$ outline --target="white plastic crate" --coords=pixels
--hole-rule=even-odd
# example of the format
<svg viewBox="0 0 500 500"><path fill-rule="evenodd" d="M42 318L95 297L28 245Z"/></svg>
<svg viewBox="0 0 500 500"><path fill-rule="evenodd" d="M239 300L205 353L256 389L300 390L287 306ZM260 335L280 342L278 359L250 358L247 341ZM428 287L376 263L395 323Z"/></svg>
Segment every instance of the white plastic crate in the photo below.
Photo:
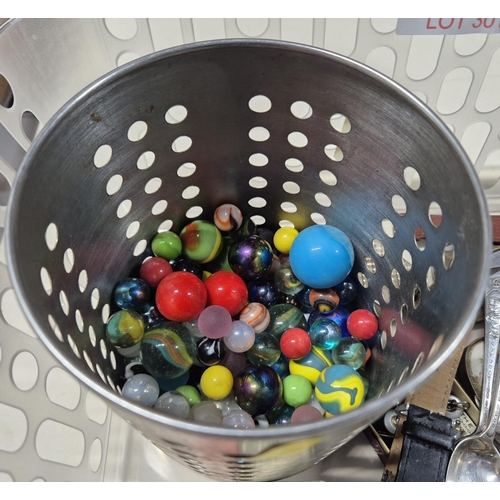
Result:
<svg viewBox="0 0 500 500"><path fill-rule="evenodd" d="M287 40L321 47L353 58L377 69L409 89L436 111L459 139L478 171L492 215L500 212L500 35L483 33L452 35L400 35L396 33L397 19L221 19L26 19L10 20L0 28L0 82L13 94L13 102L0 98L0 229L2 236L9 193L25 152L40 129L66 101L85 86L107 72L138 57L176 45L209 39L255 37ZM44 481L206 480L202 476L169 459L107 408L106 404L59 365L36 336L22 312L10 282L2 239L0 246L0 426L0 480ZM383 467L375 453L363 436L359 436L312 470L298 476L295 480L380 480ZM54 43L55 34L66 43Z"/></svg>

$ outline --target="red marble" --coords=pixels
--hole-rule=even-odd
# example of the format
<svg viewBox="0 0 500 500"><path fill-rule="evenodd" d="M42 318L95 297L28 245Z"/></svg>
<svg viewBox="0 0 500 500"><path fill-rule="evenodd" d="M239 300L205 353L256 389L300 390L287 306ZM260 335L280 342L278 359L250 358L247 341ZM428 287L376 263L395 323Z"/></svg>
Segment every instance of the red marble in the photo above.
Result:
<svg viewBox="0 0 500 500"><path fill-rule="evenodd" d="M308 333L304 330L300 328L290 328L284 332L280 340L280 347L283 355L289 359L296 360L301 358L307 355L311 349L312 344Z"/></svg>
<svg viewBox="0 0 500 500"><path fill-rule="evenodd" d="M231 316L235 316L240 313L247 303L248 299L248 289L243 279L238 275L230 271L217 271L208 277L204 282L207 292L207 305L218 305L227 309Z"/></svg>
<svg viewBox="0 0 500 500"><path fill-rule="evenodd" d="M152 257L144 262L141 266L139 272L141 279L147 283L150 287L155 288L157 287L162 279L172 273L173 271L171 264L167 260L160 257Z"/></svg>
<svg viewBox="0 0 500 500"><path fill-rule="evenodd" d="M188 321L197 318L206 306L207 298L207 291L202 280L190 272L179 271L171 273L167 276L159 283L156 294L156 305L161 314L169 320L180 322Z"/></svg>

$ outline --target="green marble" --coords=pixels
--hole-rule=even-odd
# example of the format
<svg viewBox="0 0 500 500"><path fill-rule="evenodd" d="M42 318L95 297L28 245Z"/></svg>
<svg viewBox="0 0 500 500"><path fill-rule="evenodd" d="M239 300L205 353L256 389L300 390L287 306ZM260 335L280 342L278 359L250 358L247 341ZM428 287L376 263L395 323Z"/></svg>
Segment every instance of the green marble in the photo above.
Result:
<svg viewBox="0 0 500 500"><path fill-rule="evenodd" d="M303 312L295 306L291 304L276 304L269 309L270 317L270 322L265 331L280 340L285 331L291 328L301 328L307 331L307 322Z"/></svg>
<svg viewBox="0 0 500 500"><path fill-rule="evenodd" d="M167 260L172 260L177 258L181 254L182 250L182 242L180 238L176 233L170 231L166 231L157 234L152 241L152 250L155 256L163 258Z"/></svg>
<svg viewBox="0 0 500 500"><path fill-rule="evenodd" d="M283 380L283 396L286 403L291 406L297 407L308 403L313 393L313 389L312 385L308 379L301 375L295 375L291 374Z"/></svg>
<svg viewBox="0 0 500 500"><path fill-rule="evenodd" d="M201 401L201 397L200 393L196 387L189 385L184 385L174 389L183 395L188 401L191 407L200 402Z"/></svg>
<svg viewBox="0 0 500 500"><path fill-rule="evenodd" d="M179 236L182 242L184 254L193 261L203 264L213 261L220 253L222 249L222 236L218 228L213 223L205 221L200 220L192 222L183 228Z"/></svg>
<svg viewBox="0 0 500 500"><path fill-rule="evenodd" d="M281 355L280 343L277 338L269 333L263 332L256 335L254 345L246 352L246 356L249 362L253 364L263 364L269 366L271 366L277 362Z"/></svg>

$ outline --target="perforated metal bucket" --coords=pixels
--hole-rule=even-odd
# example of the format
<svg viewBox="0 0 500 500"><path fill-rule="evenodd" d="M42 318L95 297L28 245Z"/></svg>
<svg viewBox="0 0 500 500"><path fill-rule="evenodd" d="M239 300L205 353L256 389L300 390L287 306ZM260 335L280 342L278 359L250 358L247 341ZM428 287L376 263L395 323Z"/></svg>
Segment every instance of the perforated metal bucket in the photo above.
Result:
<svg viewBox="0 0 500 500"><path fill-rule="evenodd" d="M117 412L166 453L198 470L220 479L270 480L284 477L306 469L342 445L402 399L442 365L473 324L486 283L491 236L484 196L469 160L447 127L422 103L388 78L358 63L323 50L284 42L228 40L188 45L152 54L111 72L78 94L46 125L25 158L12 193L7 228L7 250L14 286L28 317L41 338L60 362L98 394ZM104 337L114 285L143 261L146 247L158 230L179 231L190 219L211 218L215 207L224 202L234 203L258 223L273 229L291 223L298 229L325 222L343 230L351 238L356 252L353 274L360 288L356 305L376 311L380 327L367 371L371 383L367 402L353 412L313 424L240 430L203 426L174 419L121 398L118 387L123 381L123 362Z"/></svg>

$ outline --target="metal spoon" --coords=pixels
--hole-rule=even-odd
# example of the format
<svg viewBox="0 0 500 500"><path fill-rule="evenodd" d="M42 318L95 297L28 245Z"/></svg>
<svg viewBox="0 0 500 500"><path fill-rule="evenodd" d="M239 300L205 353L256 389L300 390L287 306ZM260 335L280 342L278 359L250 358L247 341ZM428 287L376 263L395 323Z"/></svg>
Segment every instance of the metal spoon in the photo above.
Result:
<svg viewBox="0 0 500 500"><path fill-rule="evenodd" d="M500 270L490 277L489 286L485 299L485 354L483 376L483 384L480 415L477 429L472 435L462 438L457 444L450 458L446 478L446 482L500 482L500 454L494 444L495 433L500 414L500 372L499 363L500 309Z"/></svg>

